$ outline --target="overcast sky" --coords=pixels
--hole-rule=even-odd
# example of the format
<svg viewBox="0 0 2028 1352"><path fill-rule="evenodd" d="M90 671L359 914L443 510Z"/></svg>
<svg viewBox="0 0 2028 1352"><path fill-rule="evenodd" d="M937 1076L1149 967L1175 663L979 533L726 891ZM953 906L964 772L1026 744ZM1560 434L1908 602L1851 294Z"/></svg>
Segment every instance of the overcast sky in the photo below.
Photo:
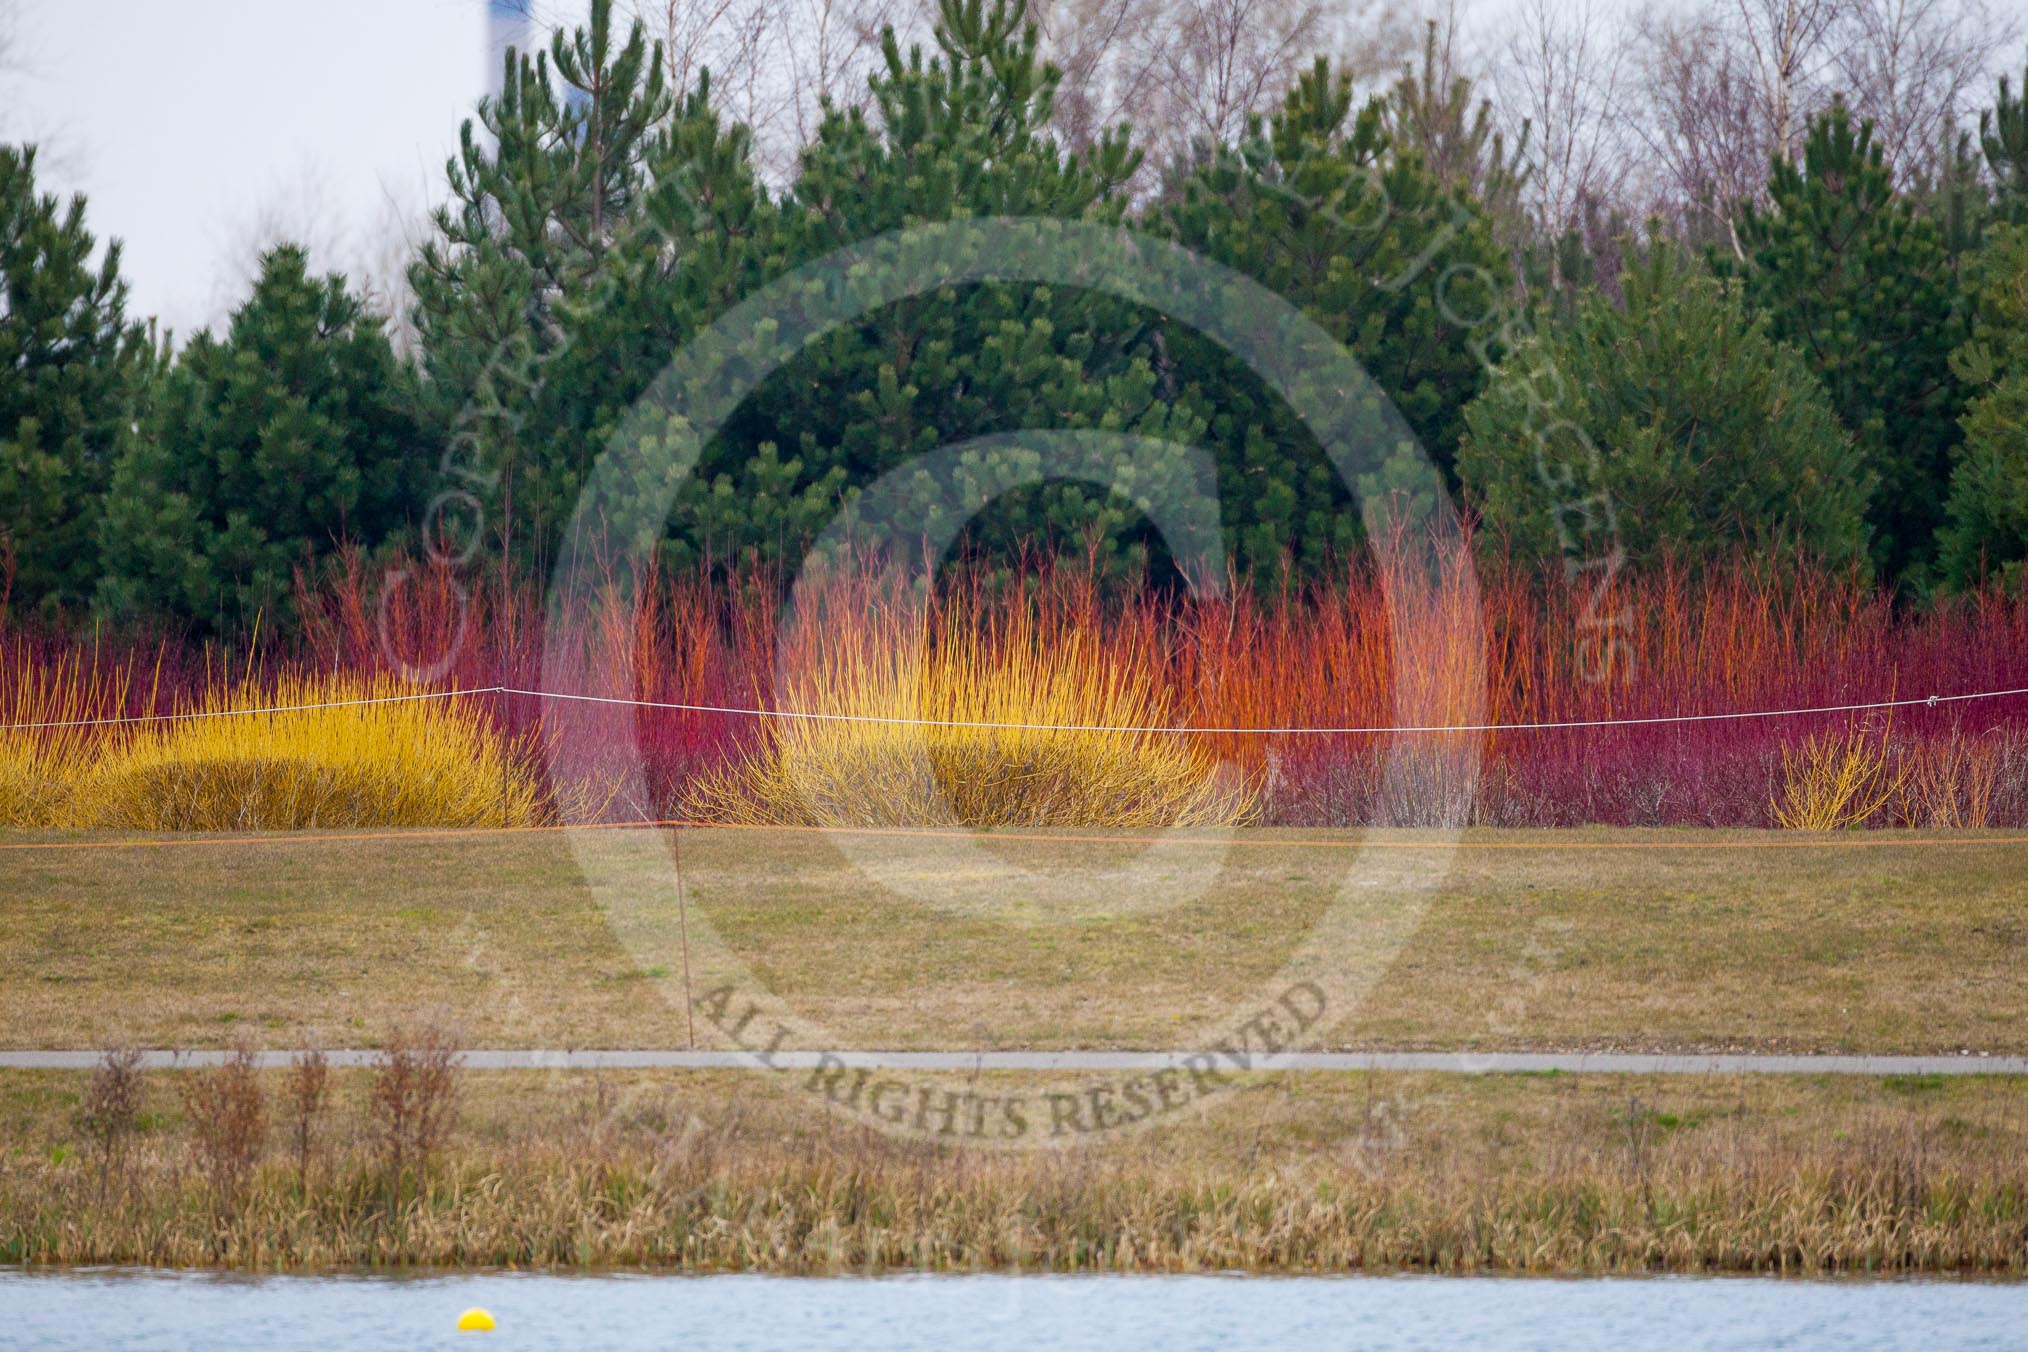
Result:
<svg viewBox="0 0 2028 1352"><path fill-rule="evenodd" d="M134 314L156 314L182 334L225 313L262 218L276 219L343 257L319 260L322 266L353 268L397 220L415 221L441 191L444 162L455 146L458 126L487 85L487 27L480 0L15 0L13 62L0 136L45 141L44 187L88 194L88 221L98 238L120 237Z"/></svg>
<svg viewBox="0 0 2028 1352"><path fill-rule="evenodd" d="M8 68L0 73L0 139L41 141L44 188L87 193L93 232L122 239L133 314L158 316L181 335L224 317L244 290L256 247L278 231L311 244L314 264L365 278L398 266L403 233L416 238L429 206L443 194L443 163L455 147L458 127L499 69L499 32L488 25L488 0L0 0L0 15L12 14ZM581 0L542 0L534 10L551 21L584 10ZM1484 19L1505 12L1514 0L1479 0L1461 7ZM1622 9L1639 0L1601 0L1600 9Z"/></svg>

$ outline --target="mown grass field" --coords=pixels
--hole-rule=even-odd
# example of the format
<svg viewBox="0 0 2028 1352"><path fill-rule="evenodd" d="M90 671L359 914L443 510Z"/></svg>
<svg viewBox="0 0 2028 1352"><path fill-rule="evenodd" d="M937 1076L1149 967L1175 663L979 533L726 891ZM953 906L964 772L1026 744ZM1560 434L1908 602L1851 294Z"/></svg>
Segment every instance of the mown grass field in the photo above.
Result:
<svg viewBox="0 0 2028 1352"><path fill-rule="evenodd" d="M1852 833L1806 840L1791 833L1583 830L1470 833L1368 996L1327 1042L1348 1047L1923 1052L2028 1052L2028 848L2003 833ZM665 1047L684 1045L675 898L665 875L645 869L623 890L635 927L616 927L559 834L529 833L50 850L0 849L0 1042L9 1047L222 1046L242 1037L285 1047L312 1028L330 1045L372 1044L390 1025L441 1007L460 1024L470 1045ZM1342 887L1384 914L1389 885L1349 874L1353 852L1297 842L1356 840L1350 832L1245 831L1194 898L1190 853L1119 872L1143 847L1085 837L998 840L983 852L942 837L851 837L915 897L873 880L824 835L705 829L681 833L688 903L750 974L845 1045L888 1048L1167 1047L1268 980ZM588 848L631 851L640 833L611 832ZM88 839L9 832L0 845ZM1386 851L1389 868L1413 868L1414 851ZM700 959L697 990L722 975Z"/></svg>

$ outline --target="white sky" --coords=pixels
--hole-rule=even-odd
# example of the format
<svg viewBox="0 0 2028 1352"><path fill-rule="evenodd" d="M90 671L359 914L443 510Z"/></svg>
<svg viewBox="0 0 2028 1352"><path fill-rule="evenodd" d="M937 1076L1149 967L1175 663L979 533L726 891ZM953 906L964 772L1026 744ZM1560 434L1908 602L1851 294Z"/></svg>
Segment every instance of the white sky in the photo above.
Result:
<svg viewBox="0 0 2028 1352"><path fill-rule="evenodd" d="M85 191L93 234L121 238L132 314L157 314L181 336L226 314L264 213L338 257L312 258L318 267L354 269L396 219L417 220L441 192L444 161L456 146L458 126L487 86L486 29L481 0L16 0L14 66L0 110L0 136L46 142L39 177L45 190Z"/></svg>

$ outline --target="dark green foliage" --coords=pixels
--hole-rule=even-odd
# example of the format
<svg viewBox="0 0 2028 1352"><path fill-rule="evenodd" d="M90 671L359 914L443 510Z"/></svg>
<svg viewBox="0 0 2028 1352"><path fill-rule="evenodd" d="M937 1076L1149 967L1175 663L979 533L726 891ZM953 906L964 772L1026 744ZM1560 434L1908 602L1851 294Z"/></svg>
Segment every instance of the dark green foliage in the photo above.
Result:
<svg viewBox="0 0 2028 1352"><path fill-rule="evenodd" d="M61 206L54 196L36 194L34 149L0 145L0 378L0 615L11 609L48 612L86 600L98 575L94 527L113 460L127 433L152 364L145 332L124 320L125 285L119 276L119 245L110 244L95 268L82 197Z"/></svg>
<svg viewBox="0 0 2028 1352"><path fill-rule="evenodd" d="M186 617L204 627L230 631L263 614L284 620L297 573L347 541L375 546L403 528L435 465L435 448L416 421L413 376L397 360L379 324L336 276L311 278L303 251L286 245L264 256L251 298L234 313L224 340L200 332L164 379L148 420L117 460L99 532L104 571L97 593L102 608L116 615L151 614Z"/></svg>
<svg viewBox="0 0 2028 1352"><path fill-rule="evenodd" d="M1588 203L1578 230L1547 239L1519 207L1524 164L1468 81L1450 78L1433 28L1420 65L1368 103L1322 61L1232 145L1207 145L1170 167L1156 201L1129 200L1141 158L1124 126L1070 146L1052 123L1060 81L1020 0L940 0L932 45L906 51L889 35L864 108L827 108L787 186L758 179L748 130L720 119L708 72L675 97L659 46L596 0L582 25L505 61L503 90L466 125L433 236L411 266L420 371L406 369L339 280L311 278L299 252L276 252L225 338L201 335L173 368L123 316L116 248L94 270L81 207L34 196L32 155L0 157L6 307L0 335L0 606L56 611L83 599L223 630L284 607L297 574L335 546L427 541L546 572L600 457L640 476L623 491L650 505L613 535L682 567L796 562L834 523L865 523L874 484L908 527L1000 564L1071 548L1115 575L1160 574L1175 561L1155 524L1214 477L1228 560L1266 586L1338 563L1363 546L1360 499L1462 492L1516 551L1548 561L1618 538L1633 562L1796 547L1915 583L2020 565L2024 530L2018 242L1994 222L2028 223L2028 112L2005 80L1978 136L1944 147L1933 178L1898 196L1869 131L1837 107L1813 125L1800 163L1774 165L1767 208L1743 212L1740 261L1714 257L1715 280L1666 247L1634 248L1613 202ZM995 280L888 302L814 339L778 366L763 324L731 339L734 368L765 352L772 368L704 437L677 415L705 405L646 398L677 357L744 301L777 284L795 305L830 293L799 269L919 225L1006 217L1135 228L1212 259L1287 301L1350 351L1379 389L1320 402L1380 438L1337 467L1281 393L1181 316L1244 311L1248 289L1223 273L1201 283L1225 309L1192 312L1200 295L1136 302L1084 288ZM1129 437L1144 457L1088 482L1033 472L1040 429ZM1964 282L1976 258L1978 330L1968 344ZM930 455L964 442L971 457L930 476ZM1367 417L1390 400L1412 435Z"/></svg>
<svg viewBox="0 0 2028 1352"><path fill-rule="evenodd" d="M623 43L615 40L610 0L594 0L587 26L554 35L548 54L506 53L503 92L478 110L491 150L469 121L463 128L459 156L447 166L452 200L436 217L439 239L428 242L410 272L425 370L453 440L452 459L461 477L452 487L481 497L486 531L495 547L557 526L575 500L581 475L593 455L593 429L602 411L631 400L639 389L622 354L576 352L581 326L598 324L620 260L614 255L656 182L650 157L664 161L694 140L697 102L672 126L660 48L647 42L637 22ZM646 314L664 289L640 297L631 314ZM668 332L668 318L659 316L649 339ZM641 260L630 254L631 276L639 279Z"/></svg>
<svg viewBox="0 0 2028 1352"><path fill-rule="evenodd" d="M1519 231L1522 214L1518 198L1528 179L1527 156L1528 127L1524 124L1519 142L1510 154L1495 121L1491 101L1482 98L1474 105L1472 81L1461 75L1443 76L1448 62L1440 48L1440 25L1427 20L1421 70L1404 69L1383 103L1386 124L1396 149L1419 156L1426 170L1447 188L1461 190L1479 202L1488 216L1506 228L1505 236Z"/></svg>
<svg viewBox="0 0 2028 1352"><path fill-rule="evenodd" d="M1952 366L1973 397L1963 418L1964 441L1951 483L1949 517L1941 537L1941 569L1947 581L1964 586L1996 573L2018 584L2028 550L2028 223L1995 228L1973 270L1973 335L1953 356Z"/></svg>
<svg viewBox="0 0 2028 1352"><path fill-rule="evenodd" d="M1524 342L1502 362L1491 386L1466 411L1467 432L1458 462L1469 500L1481 514L1491 545L1543 558L1561 555L1572 540L1611 534L1631 568L1653 567L1667 557L1693 567L1746 553L1773 556L1800 551L1839 565L1863 559L1869 478L1801 356L1743 308L1737 289L1687 262L1676 248L1657 242L1623 274L1624 308L1593 291L1583 298L1571 319Z"/></svg>
<svg viewBox="0 0 2028 1352"><path fill-rule="evenodd" d="M1483 366L1473 346L1474 332L1507 276L1484 216L1461 190L1441 185L1415 153L1398 153L1385 127L1384 106L1377 100L1354 112L1351 83L1319 61L1270 120L1256 120L1244 145L1218 151L1182 185L1182 198L1166 210L1162 223L1178 241L1261 282L1346 346L1398 408L1428 456L1450 475L1465 405L1482 383ZM1300 568L1345 553L1360 542L1349 491L1295 419L1195 334L1172 333L1167 348L1211 415L1229 536L1242 566L1270 571L1289 556ZM1359 488L1378 492L1392 486L1385 472Z"/></svg>
<svg viewBox="0 0 2028 1352"><path fill-rule="evenodd" d="M1994 209L1969 135L1954 127L1947 130L1932 167L1911 186L1908 196L1917 211L1933 220L1954 271L1961 272L1967 256L1976 251L1991 220Z"/></svg>
<svg viewBox="0 0 2028 1352"><path fill-rule="evenodd" d="M2024 72L2022 95L2015 97L2007 76L2000 77L1995 108L1982 111L1980 118L1980 145L1996 189L1997 208L2003 219L2018 224L2028 220L2028 72Z"/></svg>
<svg viewBox="0 0 2028 1352"><path fill-rule="evenodd" d="M460 202L416 271L428 368L453 422L458 458L483 472L492 521L538 562L628 409L672 356L734 302L799 266L914 224L999 216L1125 223L1124 188L1139 164L1122 128L1071 154L1048 131L1058 79L1019 3L945 0L930 53L887 42L868 111L828 111L784 196L772 201L753 178L744 129L722 127L708 104L709 80L656 131L611 140L628 212L602 233L567 223L589 217L565 109L546 83L547 60L514 64L507 96L481 113L501 149L489 158L472 137L452 180ZM1003 496L968 525L964 547L997 555L1070 545L1126 572L1165 565L1165 546L1147 524L1150 504L1196 488L1182 448L1205 445L1217 466L1228 543L1243 564L1318 561L1358 542L1347 490L1290 413L1202 337L1106 294L998 282L897 302L822 337L754 391L708 443L671 509L665 551L674 562L792 559L868 485L934 448L1021 429L1094 429L1177 446L1171 461L1111 483L1044 482ZM1268 285L1350 344L1437 459L1447 463L1482 367L1462 332L1439 315L1434 288L1447 268L1505 270L1466 191L1441 185L1414 154L1395 153L1375 104L1353 120L1349 90L1320 68L1240 150L1221 152L1179 187L1181 202L1151 224ZM606 6L594 6L575 80L588 107L605 98L643 109L661 101L639 33L615 43ZM1029 453L1009 443L983 449L967 472L1002 481ZM631 424L647 451L686 443L687 427ZM923 486L926 529L941 510ZM1468 136L1471 155L1499 151ZM647 123L614 113L623 130Z"/></svg>
<svg viewBox="0 0 2028 1352"><path fill-rule="evenodd" d="M1777 160L1769 180L1771 206L1745 212L1739 230L1749 258L1743 270L1748 303L1766 317L1772 333L1801 349L1880 484L1870 509L1874 560L1891 577L1922 569L1932 554L1958 431L1961 395L1949 368L1949 355L1962 336L1952 259L1937 224L1896 195L1869 123L1855 127L1841 103L1812 125L1800 166Z"/></svg>
<svg viewBox="0 0 2028 1352"><path fill-rule="evenodd" d="M890 304L825 335L757 390L713 445L677 500L670 549L677 561L755 555L790 558L862 488L934 448L1027 428L1104 429L1189 445L1201 440L1202 421L1160 395L1148 319L1110 297L996 282ZM1124 212L1117 194L1139 165L1121 133L1108 133L1079 155L1064 152L1046 131L1060 74L1037 55L1037 36L1019 3L946 0L935 32L936 52L901 51L890 33L884 44L885 69L872 81L872 114L831 110L820 126L779 213L782 266L806 264L892 231L927 223L1003 216L1118 221ZM1124 497L1090 485L1049 482L1007 495L970 525L967 547L1007 556L1025 544L1078 542L1105 564L1136 570L1160 550ZM1008 444L983 450L970 472L980 481L1003 480L1027 452Z"/></svg>

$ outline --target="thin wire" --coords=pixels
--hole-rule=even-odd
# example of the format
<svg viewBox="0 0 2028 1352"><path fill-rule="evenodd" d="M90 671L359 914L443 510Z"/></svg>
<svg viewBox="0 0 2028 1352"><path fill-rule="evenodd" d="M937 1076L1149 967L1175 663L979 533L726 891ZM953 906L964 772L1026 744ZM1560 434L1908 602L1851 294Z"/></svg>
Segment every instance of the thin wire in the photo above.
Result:
<svg viewBox="0 0 2028 1352"><path fill-rule="evenodd" d="M1627 718L1476 724L1343 726L1249 726L1109 725L935 719L699 704L579 694L495 685L447 691L423 692L330 702L91 719L3 724L0 732L222 718L387 704L407 701L505 694L541 699L727 716L936 728L1147 735L1386 735L1545 731L1780 718L1947 704L2028 695L2028 687L1833 705Z"/></svg>
<svg viewBox="0 0 2028 1352"><path fill-rule="evenodd" d="M1233 735L1372 735L1554 730L1770 718L1941 704L2028 694L2028 687L2010 689L1839 705L1633 718L1455 725L1352 726L1140 726L972 721L763 709L667 702L520 689L512 693L545 699L606 704L721 715L925 727L1020 731L1154 734Z"/></svg>

